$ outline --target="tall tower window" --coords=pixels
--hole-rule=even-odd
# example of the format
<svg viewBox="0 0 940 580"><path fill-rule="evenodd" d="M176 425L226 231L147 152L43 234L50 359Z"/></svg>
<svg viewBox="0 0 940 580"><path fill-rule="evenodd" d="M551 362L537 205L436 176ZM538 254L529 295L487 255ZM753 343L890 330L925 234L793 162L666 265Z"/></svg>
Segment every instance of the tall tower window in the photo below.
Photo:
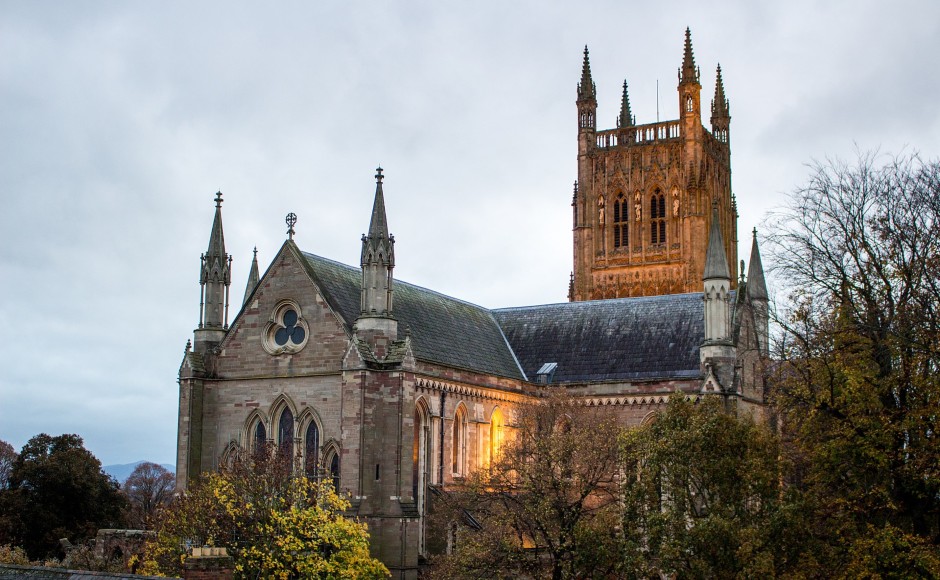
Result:
<svg viewBox="0 0 940 580"><path fill-rule="evenodd" d="M629 244L629 221L630 213L628 204L621 193L615 202L614 207L613 234L614 232L614 248L627 247Z"/></svg>
<svg viewBox="0 0 940 580"><path fill-rule="evenodd" d="M666 212L665 197L658 188L654 193L650 200L650 211L651 223L650 221L651 244L662 244L666 243Z"/></svg>

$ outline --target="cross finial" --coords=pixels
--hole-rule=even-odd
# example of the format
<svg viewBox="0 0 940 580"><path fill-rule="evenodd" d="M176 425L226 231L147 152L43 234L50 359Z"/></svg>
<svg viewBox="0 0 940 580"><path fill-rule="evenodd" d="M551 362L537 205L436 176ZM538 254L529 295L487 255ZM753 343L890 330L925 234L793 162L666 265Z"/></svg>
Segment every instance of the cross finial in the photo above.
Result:
<svg viewBox="0 0 940 580"><path fill-rule="evenodd" d="M377 172L375 176L377 183L381 184L384 178L383 173L382 175L383 170L381 166L378 166L376 170Z"/></svg>
<svg viewBox="0 0 940 580"><path fill-rule="evenodd" d="M753 238L757 239L756 238L757 232L756 227L754 227L752 232Z"/></svg>
<svg viewBox="0 0 940 580"><path fill-rule="evenodd" d="M297 221L297 215L292 212L286 215L285 221L288 226L287 232L290 240L292 240L295 232L294 227Z"/></svg>
<svg viewBox="0 0 940 580"><path fill-rule="evenodd" d="M222 195L220 189L216 194L215 203L216 201L216 207L220 209L222 201Z"/></svg>
<svg viewBox="0 0 940 580"><path fill-rule="evenodd" d="M257 254L258 250L256 245L253 250L254 259L257 259Z"/></svg>

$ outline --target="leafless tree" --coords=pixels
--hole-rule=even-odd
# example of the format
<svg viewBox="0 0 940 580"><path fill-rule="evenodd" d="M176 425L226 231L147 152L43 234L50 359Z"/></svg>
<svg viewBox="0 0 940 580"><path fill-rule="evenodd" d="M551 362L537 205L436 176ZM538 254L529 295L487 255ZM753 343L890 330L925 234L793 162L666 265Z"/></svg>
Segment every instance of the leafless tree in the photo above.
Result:
<svg viewBox="0 0 940 580"><path fill-rule="evenodd" d="M123 489L128 498L131 507L130 524L141 529L152 529L160 510L169 503L172 498L175 482L174 475L160 465L149 462L143 462L137 466L124 482Z"/></svg>

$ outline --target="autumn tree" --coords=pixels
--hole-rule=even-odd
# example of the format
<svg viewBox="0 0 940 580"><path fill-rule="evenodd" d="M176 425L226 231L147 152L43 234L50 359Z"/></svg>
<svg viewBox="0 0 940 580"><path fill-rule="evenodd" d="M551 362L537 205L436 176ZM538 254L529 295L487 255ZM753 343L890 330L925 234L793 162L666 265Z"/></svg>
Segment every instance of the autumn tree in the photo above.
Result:
<svg viewBox="0 0 940 580"><path fill-rule="evenodd" d="M737 417L718 395L692 401L678 394L671 397L667 407L650 422L624 433L623 521L625 566L631 577L648 577L664 574L669 577L698 578L773 577L795 568L801 546L788 535L800 524L788 514L782 502L777 443L768 426Z"/></svg>
<svg viewBox="0 0 940 580"><path fill-rule="evenodd" d="M343 515L351 506L346 499L337 495L329 482L322 483L294 474L290 460L272 449L240 454L227 466L215 473L208 473L168 506L157 530L157 538L147 546L147 557L142 572L181 575L187 546L225 546L235 561L235 578L348 578L369 579L386 578L389 573L383 564L369 555L368 533L365 525Z"/></svg>
<svg viewBox="0 0 940 580"><path fill-rule="evenodd" d="M816 542L807 552L820 567L822 576L851 569L853 575L873 577L901 567L912 577L940 575L940 437L940 164L909 154L890 159L863 153L853 165L836 159L815 166L807 184L792 194L786 207L774 217L769 249L777 280L784 285L785 297L778 310L779 340L776 348L775 397L786 441L785 458L792 466L787 478L788 487L800 492L812 522L806 534Z"/></svg>
<svg viewBox="0 0 940 580"><path fill-rule="evenodd" d="M619 576L621 561L618 551L620 516L617 477L619 469L619 427L612 414L603 409L585 407L568 398L551 397L534 403L520 405L514 413L512 435L489 467L471 474L463 485L446 493L435 507L434 526L451 534L451 553L433 560L432 576L436 578L490 577L569 578L606 578Z"/></svg>
<svg viewBox="0 0 940 580"><path fill-rule="evenodd" d="M175 484L175 478L173 474L158 464L147 462L143 462L136 466L123 485L123 490L130 504L129 525L141 529L152 529L160 510L168 504L172 498Z"/></svg>

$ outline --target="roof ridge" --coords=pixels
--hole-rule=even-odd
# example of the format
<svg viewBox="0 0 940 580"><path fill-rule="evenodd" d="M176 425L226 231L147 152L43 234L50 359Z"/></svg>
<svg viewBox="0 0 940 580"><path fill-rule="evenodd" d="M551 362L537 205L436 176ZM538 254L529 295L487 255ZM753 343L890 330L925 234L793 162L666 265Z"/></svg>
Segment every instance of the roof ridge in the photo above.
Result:
<svg viewBox="0 0 940 580"><path fill-rule="evenodd" d="M635 302L648 302L679 297L691 297L703 294L703 292L686 292L688 293L670 294L666 294L650 296L629 297L594 300L563 302L529 305L495 308L492 312L501 312L505 311L552 307L568 307L575 308L579 307L586 308L593 304Z"/></svg>
<svg viewBox="0 0 940 580"><path fill-rule="evenodd" d="M395 286L403 285L458 302L467 305L475 307L485 311L491 312L494 310L485 306L459 298L416 284L402 280L396 277L395 280ZM361 272L361 267L354 266L308 252L300 251L303 255L329 262L348 269Z"/></svg>

